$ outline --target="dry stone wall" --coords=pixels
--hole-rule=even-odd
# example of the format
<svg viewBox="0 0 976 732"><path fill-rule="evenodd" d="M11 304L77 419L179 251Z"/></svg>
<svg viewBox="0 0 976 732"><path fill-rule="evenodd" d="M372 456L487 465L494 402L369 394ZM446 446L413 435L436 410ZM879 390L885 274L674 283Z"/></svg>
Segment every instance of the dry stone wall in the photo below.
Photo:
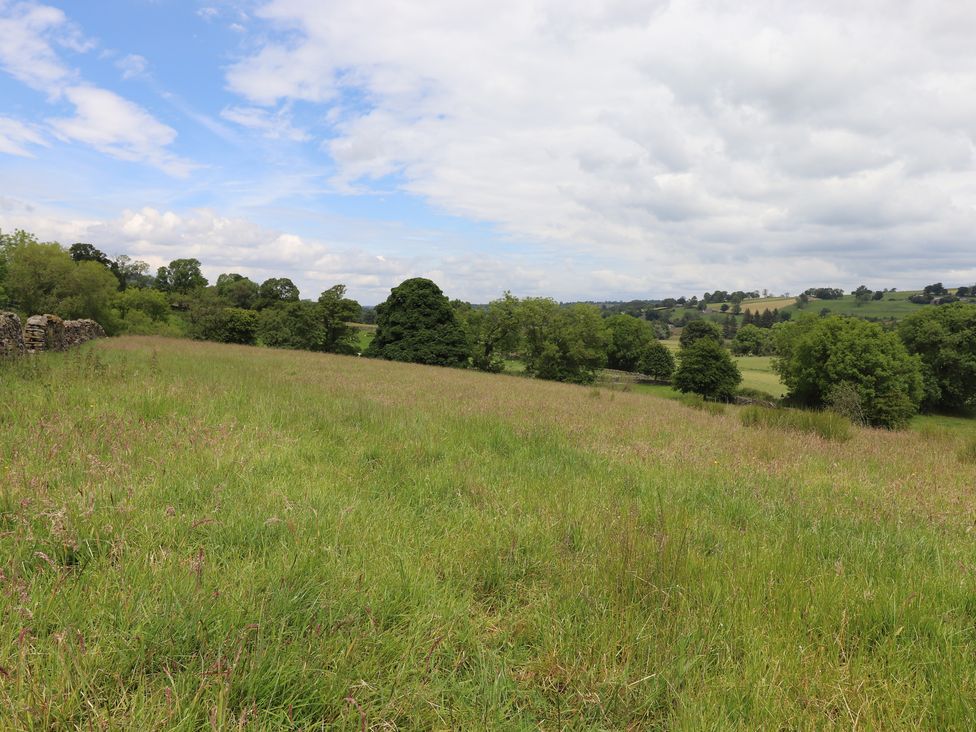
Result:
<svg viewBox="0 0 976 732"><path fill-rule="evenodd" d="M20 319L15 313L5 312L0 312L0 356L11 356L23 354L26 350L23 335L23 331Z"/></svg>
<svg viewBox="0 0 976 732"><path fill-rule="evenodd" d="M17 355L25 352L30 353L41 351L59 351L76 346L93 339L106 336L98 322L88 319L64 321L55 315L35 315L28 318L22 329L19 317L13 313L2 312L0 316L0 355Z"/></svg>

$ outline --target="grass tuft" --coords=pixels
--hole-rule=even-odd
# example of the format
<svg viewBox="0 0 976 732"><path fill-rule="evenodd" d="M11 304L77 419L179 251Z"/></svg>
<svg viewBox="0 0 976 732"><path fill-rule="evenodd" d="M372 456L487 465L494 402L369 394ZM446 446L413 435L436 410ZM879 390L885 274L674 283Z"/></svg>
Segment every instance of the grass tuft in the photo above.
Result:
<svg viewBox="0 0 976 732"><path fill-rule="evenodd" d="M744 426L754 426L813 433L827 440L846 441L851 437L851 421L844 416L828 411L821 412L802 410L773 408L751 405L743 409L739 415Z"/></svg>

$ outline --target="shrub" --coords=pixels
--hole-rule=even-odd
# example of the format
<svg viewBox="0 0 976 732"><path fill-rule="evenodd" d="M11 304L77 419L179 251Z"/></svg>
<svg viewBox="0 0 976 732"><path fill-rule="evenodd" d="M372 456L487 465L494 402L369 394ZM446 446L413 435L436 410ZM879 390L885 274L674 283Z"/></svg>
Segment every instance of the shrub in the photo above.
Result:
<svg viewBox="0 0 976 732"><path fill-rule="evenodd" d="M825 439L840 441L847 441L851 435L851 421L838 413L826 411L821 412L801 410L768 408L754 405L744 408L740 414L740 419L744 425L814 433Z"/></svg>
<svg viewBox="0 0 976 732"><path fill-rule="evenodd" d="M670 381L675 368L675 358L669 349L658 341L651 341L646 345L639 364L639 372L660 381Z"/></svg>

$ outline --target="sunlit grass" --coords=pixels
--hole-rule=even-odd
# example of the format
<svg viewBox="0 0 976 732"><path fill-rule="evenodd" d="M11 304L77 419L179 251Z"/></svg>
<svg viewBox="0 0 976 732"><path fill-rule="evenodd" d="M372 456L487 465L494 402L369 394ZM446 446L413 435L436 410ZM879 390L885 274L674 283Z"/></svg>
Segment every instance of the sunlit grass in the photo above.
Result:
<svg viewBox="0 0 976 732"><path fill-rule="evenodd" d="M966 442L952 433L855 429L844 444L793 431L744 428L734 407L716 415L653 396L652 387L627 392L346 357L145 338L123 338L1 368L0 455L0 729L851 729L971 729L976 718L976 591L973 578L976 465L959 458Z"/></svg>

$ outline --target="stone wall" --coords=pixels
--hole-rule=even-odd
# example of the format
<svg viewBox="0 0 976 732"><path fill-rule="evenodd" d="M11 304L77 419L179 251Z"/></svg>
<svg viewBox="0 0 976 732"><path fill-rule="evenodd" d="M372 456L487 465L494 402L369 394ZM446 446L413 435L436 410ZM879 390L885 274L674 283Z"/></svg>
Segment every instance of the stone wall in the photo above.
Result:
<svg viewBox="0 0 976 732"><path fill-rule="evenodd" d="M57 351L64 350L64 321L54 315L45 314L30 316L27 320L24 331L24 341L28 352L45 351Z"/></svg>
<svg viewBox="0 0 976 732"><path fill-rule="evenodd" d="M41 351L62 351L93 339L105 336L104 330L97 322L88 319L63 321L57 316L48 314L30 316L21 330L19 317L12 313L0 313L0 355L14 355L26 352L31 353Z"/></svg>
<svg viewBox="0 0 976 732"><path fill-rule="evenodd" d="M105 333L103 329L96 321L87 319L64 321L64 347L69 348L94 339L105 337Z"/></svg>
<svg viewBox="0 0 976 732"><path fill-rule="evenodd" d="M23 332L20 319L16 314L8 312L0 312L0 357L18 355L22 354L26 351L23 337Z"/></svg>

